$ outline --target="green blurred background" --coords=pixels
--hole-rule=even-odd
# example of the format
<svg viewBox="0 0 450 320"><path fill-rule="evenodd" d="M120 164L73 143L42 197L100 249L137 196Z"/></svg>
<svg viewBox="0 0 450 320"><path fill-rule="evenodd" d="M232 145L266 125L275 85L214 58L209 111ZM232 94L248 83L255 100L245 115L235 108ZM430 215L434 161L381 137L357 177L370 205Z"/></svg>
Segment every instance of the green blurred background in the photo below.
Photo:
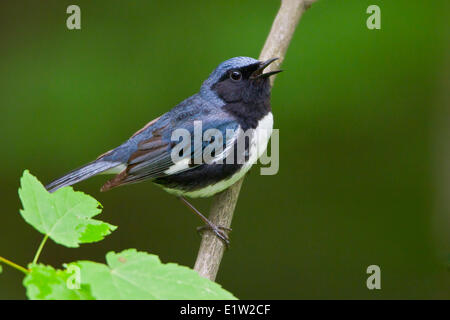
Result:
<svg viewBox="0 0 450 320"><path fill-rule="evenodd" d="M280 129L280 172L274 176L261 176L253 169L244 184L233 221L232 246L225 254L217 281L241 299L360 298L450 298L449 245L450 136L449 89L449 1L391 0L320 0L304 15L294 36L283 67L286 71L277 78L273 91L272 102L276 128ZM82 1L11 1L0 3L0 134L2 138L0 195L3 208L0 223L0 254L23 265L31 261L42 236L23 221L18 212L21 205L17 193L19 178L26 167L45 183L115 147L148 122L198 90L202 82L218 63L235 55L258 56L279 6L279 1ZM107 177L97 177L75 186L97 198L105 206L101 218L120 227L102 242L71 250L48 241L41 257L42 262L60 267L62 263L82 259L103 262L106 251L134 248L158 254L162 260L192 266L199 246L199 237L194 230L201 222L172 196L149 183L136 184L100 194L99 189ZM0 299L26 298L21 274L5 266L0 278ZM81 30L69 31L66 27L66 8L70 3L81 6ZM369 291L366 287L366 267L373 264L381 266L381 290ZM372 3L381 7L381 30L368 30L366 9ZM207 212L211 200L193 200L200 210Z"/></svg>

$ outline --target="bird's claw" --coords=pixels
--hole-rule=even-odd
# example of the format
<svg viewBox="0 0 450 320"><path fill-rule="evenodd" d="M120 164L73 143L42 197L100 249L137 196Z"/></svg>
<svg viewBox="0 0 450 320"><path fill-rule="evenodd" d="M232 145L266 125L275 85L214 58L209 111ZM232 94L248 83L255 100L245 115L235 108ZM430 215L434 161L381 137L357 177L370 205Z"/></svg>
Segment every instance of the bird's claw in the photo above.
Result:
<svg viewBox="0 0 450 320"><path fill-rule="evenodd" d="M231 228L227 227L212 225L205 225L203 226L197 227L197 232L200 233L204 232L206 230L212 231L219 239L223 241L227 248L229 247L230 243L228 236L226 232L231 232L232 230Z"/></svg>

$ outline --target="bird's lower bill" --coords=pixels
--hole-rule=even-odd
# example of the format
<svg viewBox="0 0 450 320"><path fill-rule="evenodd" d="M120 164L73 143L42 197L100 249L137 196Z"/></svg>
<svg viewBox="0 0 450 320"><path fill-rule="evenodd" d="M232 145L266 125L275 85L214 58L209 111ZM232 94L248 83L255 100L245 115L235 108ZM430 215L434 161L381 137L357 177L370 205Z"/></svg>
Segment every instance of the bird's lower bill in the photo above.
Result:
<svg viewBox="0 0 450 320"><path fill-rule="evenodd" d="M251 79L257 79L266 78L276 74L282 72L282 70L276 70L265 73L263 73L264 69L266 68L272 63L277 60L279 59L277 58L272 58L270 59L260 63L260 65L257 70L254 71L251 76Z"/></svg>

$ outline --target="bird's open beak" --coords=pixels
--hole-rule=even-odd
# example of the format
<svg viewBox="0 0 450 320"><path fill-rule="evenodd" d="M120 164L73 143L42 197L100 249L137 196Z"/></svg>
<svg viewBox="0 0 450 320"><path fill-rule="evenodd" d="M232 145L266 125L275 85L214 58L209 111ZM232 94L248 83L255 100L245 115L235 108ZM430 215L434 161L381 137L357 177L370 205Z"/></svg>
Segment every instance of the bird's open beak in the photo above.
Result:
<svg viewBox="0 0 450 320"><path fill-rule="evenodd" d="M280 58L272 58L268 60L260 63L260 65L257 70L255 70L252 74L250 78L252 79L265 78L266 78L272 75L282 72L282 70L278 70L272 71L265 73L263 73L264 69L268 66L273 62L279 59Z"/></svg>

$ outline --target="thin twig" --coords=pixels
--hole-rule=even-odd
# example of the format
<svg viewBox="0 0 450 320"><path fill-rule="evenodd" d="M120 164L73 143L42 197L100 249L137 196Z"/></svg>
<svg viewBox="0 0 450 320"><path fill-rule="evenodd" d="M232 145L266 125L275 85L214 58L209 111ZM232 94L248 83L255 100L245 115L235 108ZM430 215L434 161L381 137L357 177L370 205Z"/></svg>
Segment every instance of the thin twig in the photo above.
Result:
<svg viewBox="0 0 450 320"><path fill-rule="evenodd" d="M275 57L280 58L276 62L269 66L271 70L278 69L284 58L288 47L299 20L304 12L315 0L282 0L280 9L274 21L270 32L259 58L261 60L265 60ZM223 242L210 232L204 232L194 269L202 276L214 281L216 277L225 248ZM231 224L234 211L242 184L243 178L228 189L214 197L209 218L211 222L217 225L229 228ZM273 76L270 83L273 84Z"/></svg>

